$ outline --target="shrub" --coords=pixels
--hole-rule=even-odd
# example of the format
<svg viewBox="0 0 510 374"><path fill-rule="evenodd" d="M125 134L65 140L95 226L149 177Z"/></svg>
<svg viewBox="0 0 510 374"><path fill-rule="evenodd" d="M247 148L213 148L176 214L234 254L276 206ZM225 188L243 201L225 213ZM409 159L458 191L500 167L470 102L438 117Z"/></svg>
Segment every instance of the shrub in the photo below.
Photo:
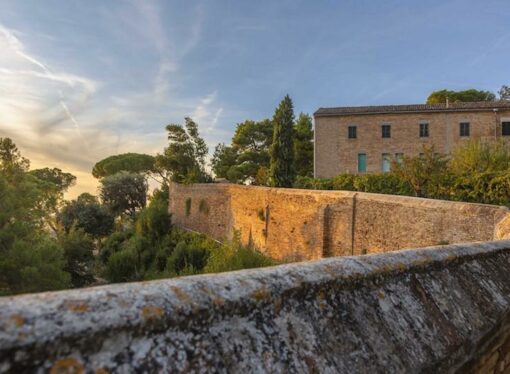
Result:
<svg viewBox="0 0 510 374"><path fill-rule="evenodd" d="M170 231L171 227L171 217L168 211L168 205L163 199L152 200L149 206L140 212L136 220L135 227L135 231L138 236L147 238L151 244L161 241Z"/></svg>
<svg viewBox="0 0 510 374"><path fill-rule="evenodd" d="M71 275L71 282L74 287L81 287L93 283L94 279L93 269L94 261L93 251L95 246L92 238L82 229L71 228L67 233L61 233L59 241L64 251L64 255L66 259L66 265L64 269Z"/></svg>
<svg viewBox="0 0 510 374"><path fill-rule="evenodd" d="M3 252L0 258L0 295L7 295L28 292L37 292L61 289L66 288L70 286L70 275L63 270L65 264L64 251L58 246L56 242L44 236L38 236L31 241L15 239L13 244L10 248Z"/></svg>
<svg viewBox="0 0 510 374"><path fill-rule="evenodd" d="M189 216L191 212L191 205L192 201L191 198L187 198L185 201L185 210L186 216Z"/></svg>
<svg viewBox="0 0 510 374"><path fill-rule="evenodd" d="M123 231L119 231L115 232L109 236L103 244L100 251L100 258L103 263L106 264L110 256L115 253L118 252L124 248L126 243L133 235L133 230L125 230Z"/></svg>
<svg viewBox="0 0 510 374"><path fill-rule="evenodd" d="M196 273L202 271L206 264L209 256L209 249L191 246L182 241L177 244L177 245L168 259L166 270L172 274L181 275L185 273Z"/></svg>
<svg viewBox="0 0 510 374"><path fill-rule="evenodd" d="M212 273L239 270L242 269L256 268L269 266L278 264L277 262L266 256L256 250L241 246L237 241L232 243L228 243L221 246L212 252L204 272Z"/></svg>
<svg viewBox="0 0 510 374"><path fill-rule="evenodd" d="M209 207L207 203L204 199L201 199L199 205L199 211L207 215L209 214Z"/></svg>
<svg viewBox="0 0 510 374"><path fill-rule="evenodd" d="M257 215L260 220L264 222L265 220L265 212L263 208L261 208L257 211Z"/></svg>
<svg viewBox="0 0 510 374"><path fill-rule="evenodd" d="M126 249L115 253L111 255L108 261L106 271L106 278L111 282L123 282L134 281L139 279L139 275L137 267L138 260L136 252L132 249Z"/></svg>

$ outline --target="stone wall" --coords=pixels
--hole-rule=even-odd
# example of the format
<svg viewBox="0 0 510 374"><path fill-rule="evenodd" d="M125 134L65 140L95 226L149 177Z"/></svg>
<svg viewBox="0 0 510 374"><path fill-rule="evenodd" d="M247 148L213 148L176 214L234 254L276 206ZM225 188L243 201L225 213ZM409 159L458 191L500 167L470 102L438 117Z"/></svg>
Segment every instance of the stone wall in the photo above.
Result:
<svg viewBox="0 0 510 374"><path fill-rule="evenodd" d="M320 191L243 186L230 184L198 184L188 186L173 184L170 189L170 210L173 222L176 226L208 234L218 240L227 240L232 238L235 231L239 231L243 244L250 244L274 258L287 260L314 259L331 256L353 255L384 252L397 249L442 244L493 240L507 237L510 232L510 215L508 209L496 206L443 201L409 197L340 191Z"/></svg>
<svg viewBox="0 0 510 374"><path fill-rule="evenodd" d="M495 373L508 368L508 356L510 289L510 240L486 243L411 250L369 256L341 257L260 269L100 287L59 292L0 298L0 373L42 372L61 373L190 372L270 372L274 373L305 372L345 373L406 372L474 372Z"/></svg>

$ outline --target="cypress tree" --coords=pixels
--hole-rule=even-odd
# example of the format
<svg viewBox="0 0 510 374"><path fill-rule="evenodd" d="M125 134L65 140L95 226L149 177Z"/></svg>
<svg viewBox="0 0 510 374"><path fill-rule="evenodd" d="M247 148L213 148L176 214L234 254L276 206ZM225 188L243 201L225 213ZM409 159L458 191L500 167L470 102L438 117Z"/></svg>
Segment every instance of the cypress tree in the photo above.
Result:
<svg viewBox="0 0 510 374"><path fill-rule="evenodd" d="M292 187L295 178L294 159L293 132L294 116L292 99L286 95L277 108L273 117L273 141L270 153L271 158L270 167L270 177L271 185L277 187Z"/></svg>

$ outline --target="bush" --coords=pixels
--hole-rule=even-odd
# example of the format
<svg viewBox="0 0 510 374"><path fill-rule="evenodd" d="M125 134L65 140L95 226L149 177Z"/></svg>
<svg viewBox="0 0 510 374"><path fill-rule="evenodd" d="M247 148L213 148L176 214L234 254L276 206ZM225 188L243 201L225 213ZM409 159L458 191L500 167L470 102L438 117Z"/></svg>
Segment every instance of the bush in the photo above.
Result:
<svg viewBox="0 0 510 374"><path fill-rule="evenodd" d="M140 279L140 277L137 266L138 262L138 258L137 254L133 249L129 248L129 249L122 250L111 255L108 261L106 271L106 278L111 282L125 282L134 281Z"/></svg>
<svg viewBox="0 0 510 374"><path fill-rule="evenodd" d="M191 205L192 201L191 198L187 198L185 201L185 210L186 216L189 216L191 212Z"/></svg>
<svg viewBox="0 0 510 374"><path fill-rule="evenodd" d="M150 205L139 213L135 225L136 235L147 238L151 244L154 244L161 241L170 232L171 226L171 217L168 211L168 204L163 200L158 199L151 201Z"/></svg>
<svg viewBox="0 0 510 374"><path fill-rule="evenodd" d="M372 174L356 175L352 180L353 190L363 192L403 195L411 195L413 191L410 185L392 173L383 173L381 174Z"/></svg>
<svg viewBox="0 0 510 374"><path fill-rule="evenodd" d="M177 245L168 259L166 269L169 273L177 275L183 275L191 273L195 274L202 271L206 264L210 253L208 249L206 248L195 247L187 244L183 241L180 241Z"/></svg>
<svg viewBox="0 0 510 374"><path fill-rule="evenodd" d="M209 273L213 273L246 269L263 267L275 265L278 263L277 262L257 251L253 249L241 246L237 241L232 243L224 244L212 252L204 272Z"/></svg>
<svg viewBox="0 0 510 374"><path fill-rule="evenodd" d="M8 250L3 252L0 258L0 295L6 295L30 292L37 292L62 289L70 286L70 275L62 269L65 265L64 252L55 241L43 236L38 236L29 241L16 239Z"/></svg>
<svg viewBox="0 0 510 374"><path fill-rule="evenodd" d="M71 282L74 287L81 287L93 283L94 279L93 271L94 259L93 253L94 247L94 243L91 237L82 229L71 228L67 233L61 233L59 240L60 244L63 248L66 261L66 265L64 269L71 275Z"/></svg>
<svg viewBox="0 0 510 374"><path fill-rule="evenodd" d="M115 232L109 236L103 244L100 253L100 257L101 261L105 264L107 263L110 256L115 253L118 252L124 248L126 243L133 235L133 230L126 230L124 231L119 231Z"/></svg>

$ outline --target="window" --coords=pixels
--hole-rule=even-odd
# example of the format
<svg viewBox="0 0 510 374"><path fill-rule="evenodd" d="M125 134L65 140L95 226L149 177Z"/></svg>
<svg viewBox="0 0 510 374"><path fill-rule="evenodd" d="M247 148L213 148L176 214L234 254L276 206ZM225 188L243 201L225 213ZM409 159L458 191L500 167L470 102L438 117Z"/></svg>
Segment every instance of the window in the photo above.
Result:
<svg viewBox="0 0 510 374"><path fill-rule="evenodd" d="M382 138L390 138L391 136L391 125L382 125Z"/></svg>
<svg viewBox="0 0 510 374"><path fill-rule="evenodd" d="M389 172L391 167L391 155L387 153L383 153L382 156L382 171L385 172Z"/></svg>
<svg viewBox="0 0 510 374"><path fill-rule="evenodd" d="M401 164L402 163L404 154L402 153L395 153L395 159L398 164Z"/></svg>
<svg viewBox="0 0 510 374"><path fill-rule="evenodd" d="M358 172L363 173L361 172L366 172L366 154L362 153L358 154Z"/></svg>
<svg viewBox="0 0 510 374"><path fill-rule="evenodd" d="M348 129L348 138L351 139L356 139L357 137L357 130L356 126L349 126Z"/></svg>
<svg viewBox="0 0 510 374"><path fill-rule="evenodd" d="M460 123L460 136L463 137L469 137L470 135L470 123L466 122L462 122L464 123Z"/></svg>
<svg viewBox="0 0 510 374"><path fill-rule="evenodd" d="M423 138L424 137L429 137L429 128L428 123L420 123L419 136Z"/></svg>
<svg viewBox="0 0 510 374"><path fill-rule="evenodd" d="M510 136L510 122L502 122L502 135L505 136Z"/></svg>

